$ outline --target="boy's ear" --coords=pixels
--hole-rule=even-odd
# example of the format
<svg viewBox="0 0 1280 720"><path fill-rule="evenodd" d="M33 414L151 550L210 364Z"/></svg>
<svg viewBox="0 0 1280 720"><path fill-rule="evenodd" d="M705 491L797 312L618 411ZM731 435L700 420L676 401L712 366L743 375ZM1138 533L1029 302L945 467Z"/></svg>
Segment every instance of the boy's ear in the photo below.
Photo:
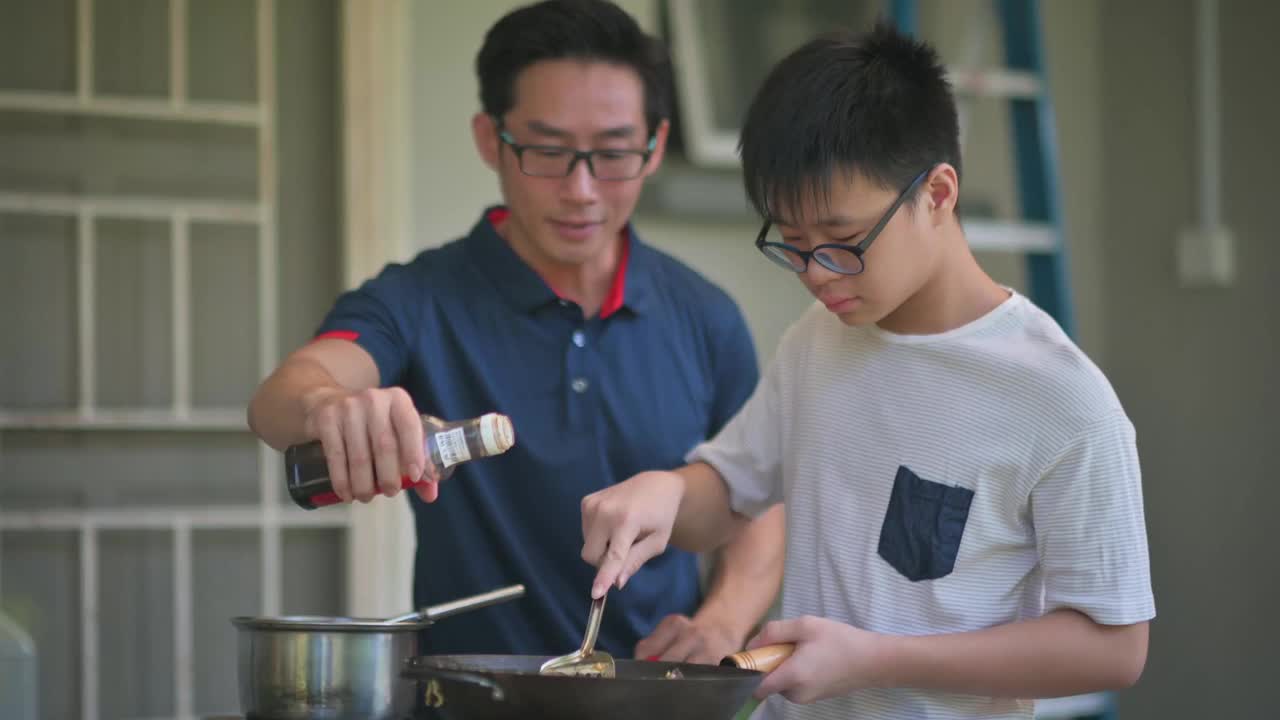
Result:
<svg viewBox="0 0 1280 720"><path fill-rule="evenodd" d="M959 179L954 167L948 163L941 163L931 171L924 184L924 190L929 202L929 212L935 216L935 224L940 224L944 218L954 214L958 200L959 190Z"/></svg>

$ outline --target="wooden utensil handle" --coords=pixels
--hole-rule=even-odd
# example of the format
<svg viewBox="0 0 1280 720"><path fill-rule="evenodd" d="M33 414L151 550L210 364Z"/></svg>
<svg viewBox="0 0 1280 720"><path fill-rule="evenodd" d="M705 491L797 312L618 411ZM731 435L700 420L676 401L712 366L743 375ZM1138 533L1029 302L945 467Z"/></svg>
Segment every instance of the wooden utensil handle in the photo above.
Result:
<svg viewBox="0 0 1280 720"><path fill-rule="evenodd" d="M749 670L756 670L767 673L772 671L792 654L795 648L795 643L784 643L764 646L752 650L739 652L731 655L722 660L720 665Z"/></svg>

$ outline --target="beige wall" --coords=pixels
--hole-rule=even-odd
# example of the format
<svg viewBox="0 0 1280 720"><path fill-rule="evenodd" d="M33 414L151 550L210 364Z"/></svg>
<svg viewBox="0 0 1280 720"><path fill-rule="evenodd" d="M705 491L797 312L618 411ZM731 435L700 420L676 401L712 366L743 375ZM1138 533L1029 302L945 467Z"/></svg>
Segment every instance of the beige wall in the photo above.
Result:
<svg viewBox="0 0 1280 720"><path fill-rule="evenodd" d="M476 155L470 133L470 118L479 108L478 90L472 65L486 29L516 3L509 0L481 0L473 2L412 2L412 44L410 129L413 185L411 251L438 245L465 233L477 219L483 206L497 201L499 194L495 177Z"/></svg>
<svg viewBox="0 0 1280 720"><path fill-rule="evenodd" d="M1099 27L1103 0L1053 0L1043 3L1042 19L1049 86L1053 96L1060 151L1059 166L1061 178L1063 218L1077 329L1076 338L1083 349L1097 362L1105 362L1109 349L1106 340L1105 292L1101 271L1104 264L1103 205L1104 194L1101 85L1104 71L1101 65ZM999 145L994 139L990 146Z"/></svg>
<svg viewBox="0 0 1280 720"><path fill-rule="evenodd" d="M1277 439L1280 386L1271 376L1280 365L1280 321L1276 317L1280 248L1274 237L1275 170L1280 163L1280 96L1276 94L1274 28L1280 25L1280 3L1231 0L1221 2L1224 217L1237 236L1239 280L1228 289L1180 290L1174 272L1174 244L1178 231L1194 221L1196 189L1192 2L1188 0L1126 0L1105 3L1101 21L1105 135L1106 366L1137 427L1143 466L1157 610L1146 677L1122 702L1125 718L1276 718L1275 685L1280 633L1275 599L1280 596L1280 563L1276 559L1275 511L1280 505L1280 444Z"/></svg>

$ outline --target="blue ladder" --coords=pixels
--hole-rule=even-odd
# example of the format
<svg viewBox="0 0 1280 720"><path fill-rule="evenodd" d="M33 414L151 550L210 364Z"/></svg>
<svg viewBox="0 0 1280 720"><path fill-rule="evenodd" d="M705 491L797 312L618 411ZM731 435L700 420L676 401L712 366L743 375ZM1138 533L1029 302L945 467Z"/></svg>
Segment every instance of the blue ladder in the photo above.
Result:
<svg viewBox="0 0 1280 720"><path fill-rule="evenodd" d="M952 76L957 92L1009 98L1010 106L1013 150L1021 218L1015 223L977 223L965 220L967 234L975 249L998 249L1018 251L1025 255L1029 298L1055 318L1069 336L1075 337L1076 330L1063 229L1058 169L1058 147L1053 105L1045 71L1039 0L995 0L997 16L1003 32L1005 67L984 71L975 76ZM1048 702L1037 713L1038 718L1116 720L1115 698L1110 692ZM916 0L892 0L892 16L900 31L918 33L918 4Z"/></svg>

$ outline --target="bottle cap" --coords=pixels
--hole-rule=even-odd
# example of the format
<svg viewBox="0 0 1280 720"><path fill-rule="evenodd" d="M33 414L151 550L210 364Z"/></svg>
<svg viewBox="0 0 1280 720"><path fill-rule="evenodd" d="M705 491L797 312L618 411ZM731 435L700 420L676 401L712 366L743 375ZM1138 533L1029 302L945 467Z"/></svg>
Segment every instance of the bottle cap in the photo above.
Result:
<svg viewBox="0 0 1280 720"><path fill-rule="evenodd" d="M507 416L497 413L489 413L482 416L479 421L481 440L487 455L497 455L505 452L513 446L515 441L514 431L511 421Z"/></svg>

